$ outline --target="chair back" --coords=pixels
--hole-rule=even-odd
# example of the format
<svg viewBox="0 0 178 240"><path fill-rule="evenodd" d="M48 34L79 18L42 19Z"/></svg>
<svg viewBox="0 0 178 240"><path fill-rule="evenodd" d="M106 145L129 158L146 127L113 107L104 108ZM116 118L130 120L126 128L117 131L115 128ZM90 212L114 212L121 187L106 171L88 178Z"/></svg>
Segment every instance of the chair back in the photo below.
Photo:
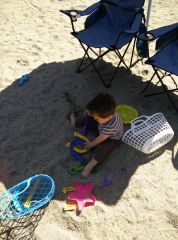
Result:
<svg viewBox="0 0 178 240"><path fill-rule="evenodd" d="M131 8L129 9L138 8L142 8L144 4L145 0L110 0L106 1L108 0L104 0L101 2L110 2L120 7L125 8Z"/></svg>
<svg viewBox="0 0 178 240"><path fill-rule="evenodd" d="M107 4L108 5L105 5L106 12L106 16L107 20L110 24L112 31L114 32L118 29L122 28L125 29L129 29L131 26L132 25L135 14L135 12L130 10L130 9L120 7L120 6L111 5Z"/></svg>
<svg viewBox="0 0 178 240"><path fill-rule="evenodd" d="M102 0L101 3L102 3L99 9L98 9L87 18L85 23L85 27L88 27L101 18L105 18L103 22L103 23L107 29L107 24L110 29L108 30L114 32L120 29L125 29L130 28L133 22L135 16L138 11L141 11L144 3L144 0Z"/></svg>

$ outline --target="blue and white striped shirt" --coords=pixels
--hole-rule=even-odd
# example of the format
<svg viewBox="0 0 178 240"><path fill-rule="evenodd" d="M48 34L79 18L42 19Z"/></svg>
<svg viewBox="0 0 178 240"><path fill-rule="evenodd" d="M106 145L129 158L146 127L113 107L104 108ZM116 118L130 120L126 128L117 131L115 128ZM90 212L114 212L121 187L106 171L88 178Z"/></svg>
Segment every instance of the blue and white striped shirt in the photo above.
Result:
<svg viewBox="0 0 178 240"><path fill-rule="evenodd" d="M117 113L115 113L112 118L112 119L108 121L108 122L104 124L99 124L98 122L98 127L99 133L105 135L109 136L110 139L118 140L122 137L123 133L123 124L121 120L121 119Z"/></svg>

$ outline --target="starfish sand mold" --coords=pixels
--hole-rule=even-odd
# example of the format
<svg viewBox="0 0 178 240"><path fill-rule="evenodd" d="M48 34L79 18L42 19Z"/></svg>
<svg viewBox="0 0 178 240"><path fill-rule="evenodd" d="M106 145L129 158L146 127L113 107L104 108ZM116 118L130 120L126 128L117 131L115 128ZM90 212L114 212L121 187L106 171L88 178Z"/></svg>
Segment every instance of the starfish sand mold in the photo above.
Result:
<svg viewBox="0 0 178 240"><path fill-rule="evenodd" d="M79 181L75 183L76 191L74 192L69 194L68 197L69 200L73 200L77 202L77 210L81 212L83 208L87 205L94 205L94 204L96 200L95 196L91 193L94 187L94 184L92 183L83 184Z"/></svg>

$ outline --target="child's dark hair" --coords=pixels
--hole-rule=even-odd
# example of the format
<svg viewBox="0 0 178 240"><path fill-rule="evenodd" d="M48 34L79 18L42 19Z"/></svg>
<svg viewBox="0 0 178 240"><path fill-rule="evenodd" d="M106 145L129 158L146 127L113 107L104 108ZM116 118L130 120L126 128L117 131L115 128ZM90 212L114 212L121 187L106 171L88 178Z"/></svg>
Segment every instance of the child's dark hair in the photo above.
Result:
<svg viewBox="0 0 178 240"><path fill-rule="evenodd" d="M114 99L110 94L106 93L99 93L88 103L86 107L90 112L92 114L97 114L99 117L104 118L108 117L109 116L114 114L115 113L116 103Z"/></svg>

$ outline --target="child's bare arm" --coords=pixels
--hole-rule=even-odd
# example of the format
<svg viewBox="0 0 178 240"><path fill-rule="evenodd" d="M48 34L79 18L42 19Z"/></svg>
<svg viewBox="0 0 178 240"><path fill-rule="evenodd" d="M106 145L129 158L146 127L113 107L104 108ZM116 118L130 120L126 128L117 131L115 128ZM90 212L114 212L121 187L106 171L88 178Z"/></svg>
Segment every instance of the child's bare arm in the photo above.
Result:
<svg viewBox="0 0 178 240"><path fill-rule="evenodd" d="M101 134L93 140L85 144L85 148L89 149L95 147L96 146L107 139L107 138L110 136Z"/></svg>

